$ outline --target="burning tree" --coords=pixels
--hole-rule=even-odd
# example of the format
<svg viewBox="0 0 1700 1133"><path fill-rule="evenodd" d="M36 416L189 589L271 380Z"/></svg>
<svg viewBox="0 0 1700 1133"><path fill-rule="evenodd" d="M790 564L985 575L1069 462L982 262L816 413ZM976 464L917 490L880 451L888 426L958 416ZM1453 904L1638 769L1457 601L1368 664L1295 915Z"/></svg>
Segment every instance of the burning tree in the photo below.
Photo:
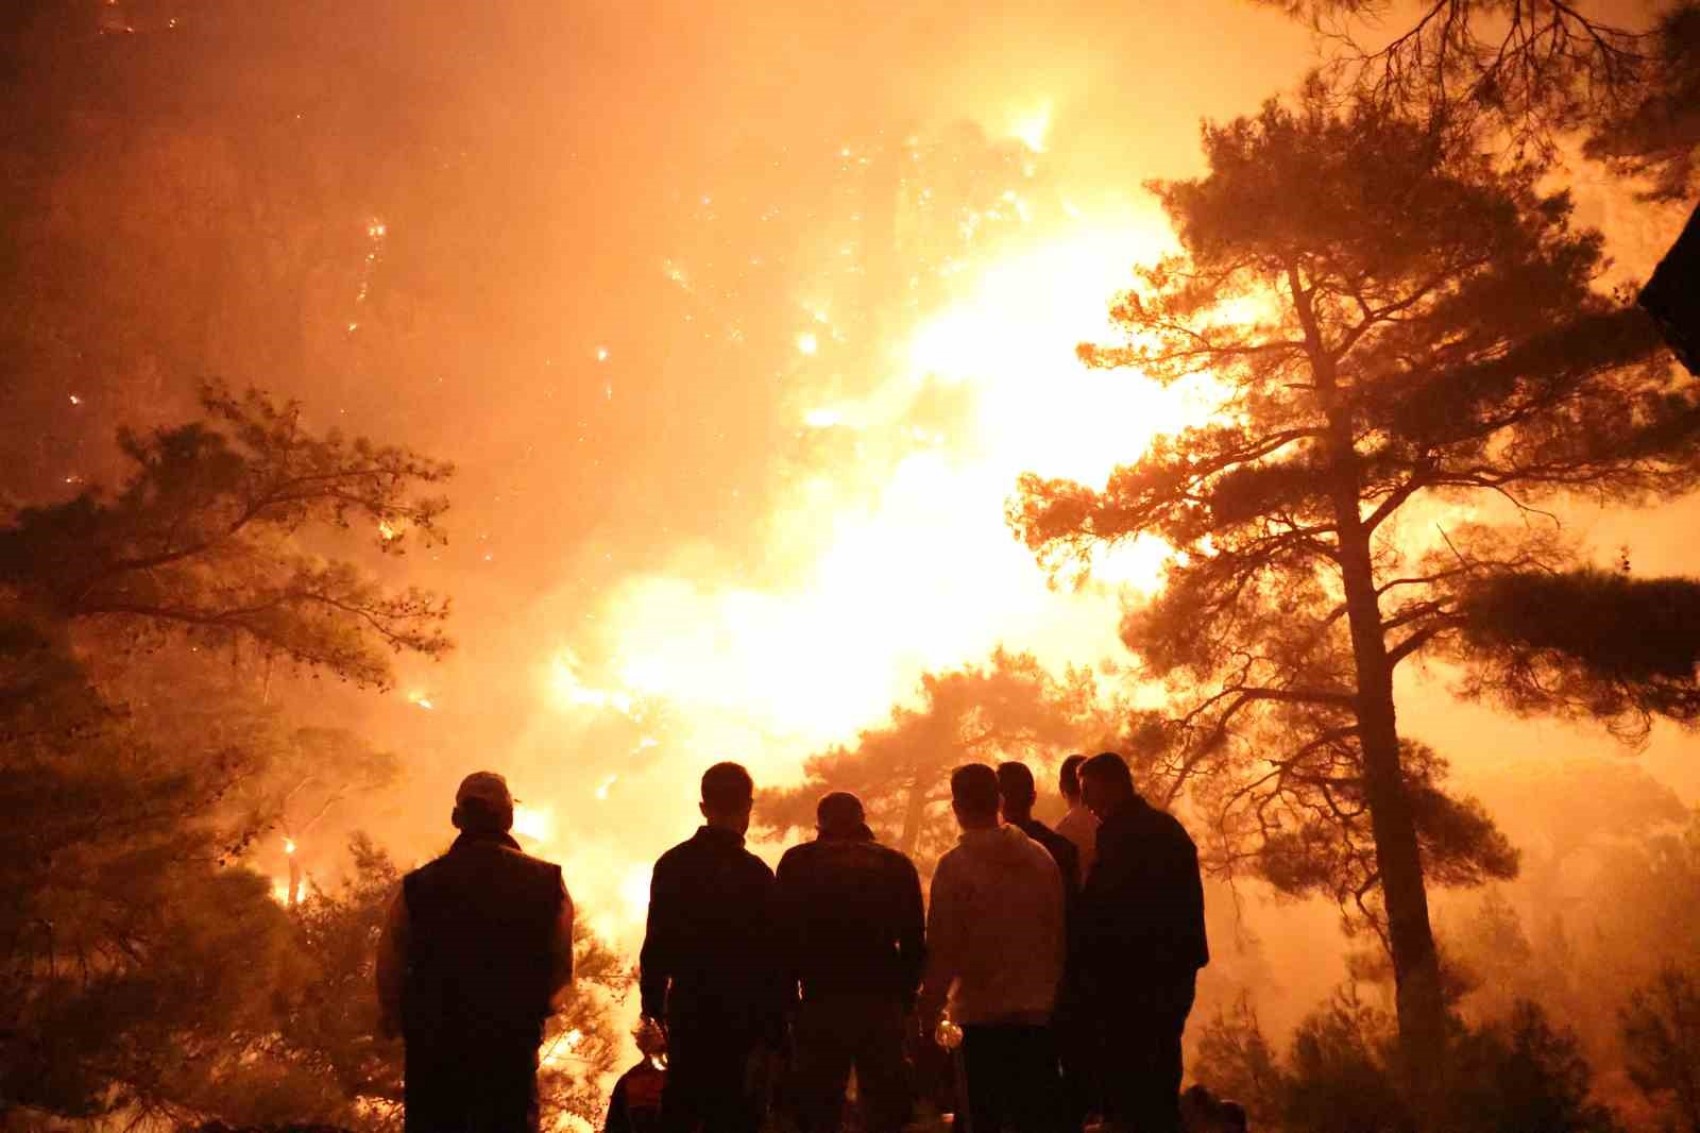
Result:
<svg viewBox="0 0 1700 1133"><path fill-rule="evenodd" d="M1298 103L1204 130L1207 176L1155 186L1184 250L1149 269L1111 310L1128 341L1080 349L1091 366L1135 368L1163 383L1208 371L1223 394L1214 422L1161 441L1099 489L1025 476L1010 521L1052 570L1084 559L1099 544L1151 532L1176 548L1162 593L1124 621L1123 638L1170 693L1175 711L1143 729L1172 795L1190 788L1209 809L1219 850L1243 853L1290 885L1325 884L1361 903L1385 937L1395 967L1399 1026L1410 1069L1431 1076L1442 1056L1447 1021L1425 890L1429 881L1468 881L1508 872L1507 848L1478 807L1440 791L1440 762L1398 730L1393 674L1419 656L1448 656L1470 673L1465 692L1502 699L1515 709L1607 710L1632 731L1652 712L1696 715L1693 636L1612 634L1595 613L1657 610L1692 617L1700 586L1597 578L1537 502L1571 495L1635 505L1686 493L1700 477L1700 397L1675 378L1642 317L1592 289L1603 263L1599 235L1571 227L1569 198L1539 190L1540 166L1502 167L1366 102L1340 110L1314 85ZM1586 626L1558 632L1537 588L1593 595ZM1492 524L1495 506L1521 522Z"/></svg>

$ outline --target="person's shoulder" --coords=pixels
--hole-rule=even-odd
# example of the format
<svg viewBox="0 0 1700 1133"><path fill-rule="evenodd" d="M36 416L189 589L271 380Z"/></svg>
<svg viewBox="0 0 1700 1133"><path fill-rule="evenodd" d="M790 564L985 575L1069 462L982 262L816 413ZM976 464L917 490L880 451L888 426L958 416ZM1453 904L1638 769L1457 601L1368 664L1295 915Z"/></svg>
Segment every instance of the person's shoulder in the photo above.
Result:
<svg viewBox="0 0 1700 1133"><path fill-rule="evenodd" d="M684 862L689 860L693 855L695 848L694 838L679 842L661 854L654 867L654 872L661 873L677 868Z"/></svg>
<svg viewBox="0 0 1700 1133"><path fill-rule="evenodd" d="M909 855L893 847L876 842L863 843L878 862L887 868L897 872L913 873L917 870Z"/></svg>
<svg viewBox="0 0 1700 1133"><path fill-rule="evenodd" d="M787 849L781 856L778 867L778 873L787 874L808 866L817 855L816 844L811 841L801 843Z"/></svg>
<svg viewBox="0 0 1700 1133"><path fill-rule="evenodd" d="M776 877L773 868L765 861L746 847L740 849L742 867L754 877L759 876L771 882Z"/></svg>

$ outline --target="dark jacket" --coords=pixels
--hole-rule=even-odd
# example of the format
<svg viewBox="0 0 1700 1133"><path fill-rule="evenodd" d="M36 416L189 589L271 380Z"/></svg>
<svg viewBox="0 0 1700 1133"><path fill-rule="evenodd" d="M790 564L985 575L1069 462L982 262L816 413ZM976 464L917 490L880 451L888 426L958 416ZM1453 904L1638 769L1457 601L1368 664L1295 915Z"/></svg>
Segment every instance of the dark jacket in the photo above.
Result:
<svg viewBox="0 0 1700 1133"><path fill-rule="evenodd" d="M653 870L646 936L640 956L640 988L643 1014L667 1021L670 1027L699 1024L741 1035L771 1034L781 1014L779 956L774 929L774 875L767 865L744 848L742 837L730 831L704 826L690 839L663 854Z"/></svg>
<svg viewBox="0 0 1700 1133"><path fill-rule="evenodd" d="M527 856L506 834L461 834L446 854L405 876L402 887L405 918L405 957L402 976L402 1025L409 1043L509 1038L537 1040L551 1008L552 993L560 979L559 937L569 904L559 866Z"/></svg>
<svg viewBox="0 0 1700 1133"><path fill-rule="evenodd" d="M880 845L867 833L854 837L825 837L792 848L782 857L777 874L779 922L786 954L787 993L800 984L805 999L824 993L869 993L894 996L908 1005L916 994L925 968L925 923L920 883L915 867L903 853Z"/></svg>
<svg viewBox="0 0 1700 1133"><path fill-rule="evenodd" d="M1107 994L1143 983L1190 979L1209 959L1203 912L1202 887L1195 844L1177 820L1136 797L1127 806L1105 818L1098 830L1096 860L1078 901L1072 940L1076 973L1087 993Z"/></svg>
<svg viewBox="0 0 1700 1133"><path fill-rule="evenodd" d="M1073 842L1036 819L1029 818L1026 822L1014 823L1017 827L1047 850L1056 862L1063 878L1065 894L1071 905L1080 888L1079 851Z"/></svg>

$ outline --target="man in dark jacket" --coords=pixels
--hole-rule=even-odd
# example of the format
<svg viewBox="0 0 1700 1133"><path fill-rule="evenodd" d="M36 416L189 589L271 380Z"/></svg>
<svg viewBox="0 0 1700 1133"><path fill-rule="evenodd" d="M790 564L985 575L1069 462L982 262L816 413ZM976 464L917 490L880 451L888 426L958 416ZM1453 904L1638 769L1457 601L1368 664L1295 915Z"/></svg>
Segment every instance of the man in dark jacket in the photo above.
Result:
<svg viewBox="0 0 1700 1133"><path fill-rule="evenodd" d="M408 1133L533 1133L539 1127L536 1088L537 1051L555 996L571 981L573 908L559 866L526 856L512 838L513 799L500 775L481 771L464 779L457 793L451 822L462 832L447 853L406 876L392 907L380 945L377 968L382 1030L405 1039L405 1127Z"/></svg>
<svg viewBox="0 0 1700 1133"><path fill-rule="evenodd" d="M667 1037L668 1077L663 1100L662 1128L677 1133L753 1133L762 1114L753 1079L763 1049L776 1049L782 1035L784 1006L774 927L774 875L767 865L743 847L753 802L753 784L747 771L735 763L721 763L709 768L701 780L701 811L706 822L693 837L662 855L653 871L646 938L639 958L643 1017L663 1024Z"/></svg>
<svg viewBox="0 0 1700 1133"><path fill-rule="evenodd" d="M862 804L854 795L840 792L823 796L817 807L818 838L786 852L777 871L779 923L786 951L787 993L801 985L801 1000L795 1028L794 1090L798 1121L803 1133L838 1130L850 1071L855 1070L867 1133L896 1133L906 1123L912 1105L904 1056L905 1020L910 1015L924 970L924 911L917 870L904 854L877 844L865 822Z"/></svg>
<svg viewBox="0 0 1700 1133"><path fill-rule="evenodd" d="M1127 764L1115 753L1103 753L1086 762L1080 772L1083 798L1101 821L1096 840L1096 861L1077 904L1072 963L1097 1024L1104 1116L1114 1130L1136 1129L1142 1133L1179 1133L1179 1090L1182 1078L1182 1034L1194 999L1197 971L1209 962L1197 850L1178 820L1151 806L1135 792Z"/></svg>
<svg viewBox="0 0 1700 1133"><path fill-rule="evenodd" d="M1006 824L1017 827L1047 850L1056 862L1064 882L1066 901L1071 904L1080 887L1079 853L1075 844L1034 817L1033 811L1037 798L1035 780L1028 766L1019 762L1004 762L996 770L1001 799L1001 813Z"/></svg>
<svg viewBox="0 0 1700 1133"><path fill-rule="evenodd" d="M1092 1083L1093 1045L1083 1015L1078 989L1066 971L1051 1024L1061 1070L1063 1129L1072 1131L1083 1129L1094 1095ZM1080 853L1075 843L1035 818L1032 813L1036 800L1036 782L1029 768L1021 762L1005 762L996 769L1004 821L1043 846L1056 862L1064 883L1066 920L1072 920L1080 889Z"/></svg>

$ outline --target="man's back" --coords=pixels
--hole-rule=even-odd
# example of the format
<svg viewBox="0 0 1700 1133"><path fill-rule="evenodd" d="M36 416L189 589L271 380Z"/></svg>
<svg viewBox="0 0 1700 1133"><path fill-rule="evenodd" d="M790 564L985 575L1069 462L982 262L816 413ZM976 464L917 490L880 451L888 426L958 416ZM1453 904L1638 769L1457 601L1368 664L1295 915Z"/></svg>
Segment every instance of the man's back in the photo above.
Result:
<svg viewBox="0 0 1700 1133"><path fill-rule="evenodd" d="M929 946L936 955L932 970L941 977L957 979L956 1012L959 1023L970 1024L1021 1017L1048 1023L1062 971L1064 891L1060 872L1050 853L1013 826L966 831L958 845L942 857L933 880Z"/></svg>
<svg viewBox="0 0 1700 1133"><path fill-rule="evenodd" d="M647 1017L674 1019L683 1011L729 1025L759 1028L768 1024L777 1008L779 986L773 920L774 874L759 858L745 850L739 835L705 825L692 838L668 851L657 861L652 878L648 926L640 960L642 1008Z"/></svg>
<svg viewBox="0 0 1700 1133"><path fill-rule="evenodd" d="M1209 963L1196 847L1177 819L1137 798L1102 822L1096 836L1097 859L1082 892L1076 938L1086 976L1099 985L1120 979L1137 979L1145 975L1188 975Z"/></svg>
<svg viewBox="0 0 1700 1133"><path fill-rule="evenodd" d="M911 998L918 986L924 961L924 915L918 874L907 856L864 837L824 837L787 850L777 872L777 895L791 975L802 983L805 995L827 992L871 992Z"/></svg>
<svg viewBox="0 0 1700 1133"><path fill-rule="evenodd" d="M1039 820L1031 819L1015 824L1025 834L1049 852L1057 865L1064 883L1066 894L1071 897L1078 892L1081 877L1078 850L1074 843Z"/></svg>
<svg viewBox="0 0 1700 1133"><path fill-rule="evenodd" d="M1095 859L1096 832L1099 824L1095 816L1082 804L1075 801L1057 823L1055 829L1056 833L1068 839L1076 847L1080 882L1084 885Z"/></svg>
<svg viewBox="0 0 1700 1133"><path fill-rule="evenodd" d="M403 883L408 935L403 1013L408 1042L475 1041L486 1035L536 1035L549 1012L556 968L555 941L566 896L559 866L527 856L508 837L475 837L463 834L449 852L406 876Z"/></svg>

